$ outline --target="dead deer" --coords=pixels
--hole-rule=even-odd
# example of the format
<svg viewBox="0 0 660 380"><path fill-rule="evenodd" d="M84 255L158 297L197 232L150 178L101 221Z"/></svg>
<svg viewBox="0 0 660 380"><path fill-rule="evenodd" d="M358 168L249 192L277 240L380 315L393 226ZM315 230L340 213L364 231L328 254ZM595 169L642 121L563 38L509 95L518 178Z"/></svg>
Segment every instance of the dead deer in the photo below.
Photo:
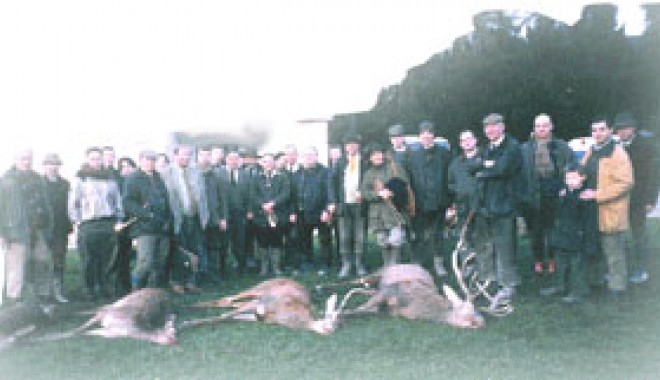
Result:
<svg viewBox="0 0 660 380"><path fill-rule="evenodd" d="M233 310L218 316L182 322L180 328L193 327L231 320L250 321L260 321L270 324L281 325L293 329L304 329L313 331L317 333L326 335L332 333L336 327L336 316L335 312L336 295L331 296L328 300L326 306L326 313L323 319L315 320L312 315L310 296L306 288L296 281L285 278L276 278L262 282L255 286L235 295L224 297L217 300L197 303L193 307L206 307L233 308Z"/></svg>
<svg viewBox="0 0 660 380"><path fill-rule="evenodd" d="M413 320L422 320L443 323L462 328L479 328L484 326L484 319L475 309L470 299L461 300L454 290L447 285L443 286L445 296L439 294L432 276L427 270L416 264L399 264L383 268L374 275L358 280L363 284L379 283L377 289L365 288L355 288L348 292L339 308L338 316L346 316L370 314L378 313L383 307L388 315L396 317L401 317ZM344 310L347 300L355 293L365 294L371 296L365 303L352 310Z"/></svg>
<svg viewBox="0 0 660 380"><path fill-rule="evenodd" d="M151 342L163 345L175 345L177 342L174 324L175 316L172 312L172 306L169 294L161 289L145 288L134 292L111 304L102 307L97 310L92 318L79 327L68 332L48 335L35 339L31 341L49 341L69 338L81 334L94 335L109 338L132 338ZM95 325L100 325L100 327L92 329Z"/></svg>
<svg viewBox="0 0 660 380"><path fill-rule="evenodd" d="M54 307L50 305L40 305L32 303L25 303L21 302L1 308L0 311L0 350L8 348L12 346L28 335L33 333L36 329L38 325L43 325L51 322L54 314Z"/></svg>

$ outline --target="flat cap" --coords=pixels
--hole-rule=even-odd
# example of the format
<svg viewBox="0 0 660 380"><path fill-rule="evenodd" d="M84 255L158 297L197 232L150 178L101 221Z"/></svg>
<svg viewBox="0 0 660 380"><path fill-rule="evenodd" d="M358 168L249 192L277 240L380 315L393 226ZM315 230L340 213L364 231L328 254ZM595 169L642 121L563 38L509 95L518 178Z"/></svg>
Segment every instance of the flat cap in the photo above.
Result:
<svg viewBox="0 0 660 380"><path fill-rule="evenodd" d="M418 127L419 129L419 133L425 132L429 132L434 133L435 127L433 123L433 122L426 120L420 123Z"/></svg>
<svg viewBox="0 0 660 380"><path fill-rule="evenodd" d="M630 112L621 112L616 115L613 122L613 126L614 130L616 130L628 127L632 128L636 128L636 122L634 118Z"/></svg>
<svg viewBox="0 0 660 380"><path fill-rule="evenodd" d="M497 113L492 113L483 118L483 125L488 125L504 123L504 119L503 116Z"/></svg>
<svg viewBox="0 0 660 380"><path fill-rule="evenodd" d="M383 144L382 144L378 142L370 142L366 149L366 152L370 155L375 152L385 152L386 150Z"/></svg>
<svg viewBox="0 0 660 380"><path fill-rule="evenodd" d="M62 161L57 153L48 153L44 156L43 163L44 164L62 165Z"/></svg>
<svg viewBox="0 0 660 380"><path fill-rule="evenodd" d="M157 159L158 155L155 151L146 149L148 150L144 150L139 153L139 156L140 158L155 159L153 160Z"/></svg>
<svg viewBox="0 0 660 380"><path fill-rule="evenodd" d="M361 143L361 138L358 134L353 132L349 132L344 136L343 141L345 144L350 143Z"/></svg>
<svg viewBox="0 0 660 380"><path fill-rule="evenodd" d="M394 136L401 136L404 134L404 130L403 125L399 124L396 124L389 127L388 131L388 135L393 137Z"/></svg>

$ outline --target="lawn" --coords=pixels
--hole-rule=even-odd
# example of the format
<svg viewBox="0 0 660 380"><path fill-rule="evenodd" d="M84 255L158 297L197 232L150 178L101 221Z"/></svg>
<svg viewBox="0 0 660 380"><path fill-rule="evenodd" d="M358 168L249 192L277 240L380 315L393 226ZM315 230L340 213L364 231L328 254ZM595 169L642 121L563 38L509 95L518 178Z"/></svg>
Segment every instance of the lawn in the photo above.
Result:
<svg viewBox="0 0 660 380"><path fill-rule="evenodd" d="M64 341L18 346L0 353L0 379L346 379L645 379L660 378L660 270L660 223L655 219L651 225L652 249L651 279L645 284L631 288L628 298L614 301L597 295L582 304L569 306L537 296L540 283L531 278L530 263L525 240L519 261L525 280L515 304L515 313L503 318L489 317L485 328L477 331L457 330L444 325L394 319L372 318L349 321L332 336L319 336L312 333L255 323L231 323L182 331L178 347L163 347L131 340L112 340L83 336ZM182 306L199 298L207 299L239 290L259 281L254 277L232 282L200 296L178 298L176 302ZM85 317L71 314L66 320L58 320L47 330L58 331L77 326ZM73 289L80 273L72 254L68 288ZM181 306L180 315L184 319L216 311L191 311ZM314 299L321 310L324 296L319 293ZM309 285L315 283L316 277L311 275L302 279ZM84 308L90 305L76 304L71 308Z"/></svg>

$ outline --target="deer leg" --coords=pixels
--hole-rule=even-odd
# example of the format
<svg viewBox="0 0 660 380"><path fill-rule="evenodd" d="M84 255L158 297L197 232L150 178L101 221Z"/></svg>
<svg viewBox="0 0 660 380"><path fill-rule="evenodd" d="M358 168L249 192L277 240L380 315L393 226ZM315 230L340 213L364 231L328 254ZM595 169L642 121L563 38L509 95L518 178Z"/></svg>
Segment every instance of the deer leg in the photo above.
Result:
<svg viewBox="0 0 660 380"><path fill-rule="evenodd" d="M239 303L235 302L237 301L250 298L258 298L262 293L251 289L247 290L231 296L227 296L216 300L194 303L191 307L201 308L208 307L215 308L241 307L244 303Z"/></svg>
<svg viewBox="0 0 660 380"><path fill-rule="evenodd" d="M181 329L205 325L212 324L234 319L241 320L248 320L245 315L251 314L255 315L257 309L262 302L258 300L255 300L246 302L240 307L226 313L224 313L218 316L185 321L178 327Z"/></svg>

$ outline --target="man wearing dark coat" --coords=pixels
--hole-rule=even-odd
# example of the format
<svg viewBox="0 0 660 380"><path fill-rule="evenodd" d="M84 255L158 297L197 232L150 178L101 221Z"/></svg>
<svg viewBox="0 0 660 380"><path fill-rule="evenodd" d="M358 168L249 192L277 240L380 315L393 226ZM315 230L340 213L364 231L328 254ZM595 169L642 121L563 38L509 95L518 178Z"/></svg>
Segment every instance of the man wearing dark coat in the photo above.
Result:
<svg viewBox="0 0 660 380"><path fill-rule="evenodd" d="M443 261L442 246L443 227L447 208L451 202L448 187L448 168L451 157L450 152L443 146L436 144L434 126L431 121L423 121L419 126L421 148L410 153L407 164L407 172L410 177L410 182L415 198L415 213L412 224L415 235L415 253L421 256L421 261L424 266L435 271L438 276L443 276L447 274Z"/></svg>
<svg viewBox="0 0 660 380"><path fill-rule="evenodd" d="M516 193L520 180L521 157L520 146L517 140L505 133L504 118L498 114L489 114L483 121L485 135L488 141L481 151L480 159L473 169L477 178L477 190L475 228L475 247L477 254L477 263L480 280L496 282L500 287L491 307L496 307L500 302L512 298L515 292L515 288L520 282L516 266Z"/></svg>

